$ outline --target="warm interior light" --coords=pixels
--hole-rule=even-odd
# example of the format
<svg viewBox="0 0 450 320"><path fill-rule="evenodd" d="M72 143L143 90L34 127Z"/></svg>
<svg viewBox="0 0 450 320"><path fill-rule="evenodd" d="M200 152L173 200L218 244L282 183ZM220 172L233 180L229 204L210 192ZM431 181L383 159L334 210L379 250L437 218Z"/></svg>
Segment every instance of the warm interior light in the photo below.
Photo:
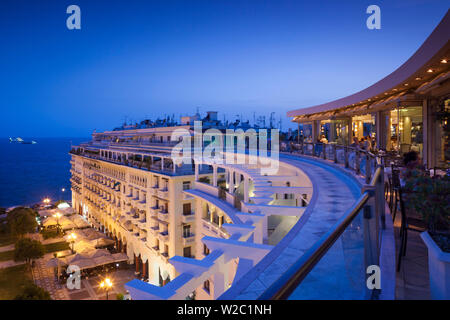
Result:
<svg viewBox="0 0 450 320"><path fill-rule="evenodd" d="M428 73L432 73L434 71L432 69L428 69L427 71Z"/></svg>
<svg viewBox="0 0 450 320"><path fill-rule="evenodd" d="M415 80L421 80L421 78L420 77L416 77Z"/></svg>
<svg viewBox="0 0 450 320"><path fill-rule="evenodd" d="M404 86L408 86L410 84L406 83L405 82Z"/></svg>
<svg viewBox="0 0 450 320"><path fill-rule="evenodd" d="M446 59L442 59L441 62L441 63L446 64L447 62L447 60Z"/></svg>

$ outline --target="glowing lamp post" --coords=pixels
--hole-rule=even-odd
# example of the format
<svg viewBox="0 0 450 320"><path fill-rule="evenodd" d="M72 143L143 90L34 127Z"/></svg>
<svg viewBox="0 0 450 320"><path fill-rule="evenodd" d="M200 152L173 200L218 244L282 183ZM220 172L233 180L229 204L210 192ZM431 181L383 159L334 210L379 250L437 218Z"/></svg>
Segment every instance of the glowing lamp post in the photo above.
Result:
<svg viewBox="0 0 450 320"><path fill-rule="evenodd" d="M72 245L72 253L74 253L74 244L77 237L75 233L72 232L68 237L69 240Z"/></svg>
<svg viewBox="0 0 450 320"><path fill-rule="evenodd" d="M60 219L62 215L58 212L52 216L55 218L56 218L57 222L57 232L59 233L60 226L59 222L59 218Z"/></svg>
<svg viewBox="0 0 450 320"><path fill-rule="evenodd" d="M106 300L108 300L108 293L110 289L111 289L113 285L112 281L108 278L105 278L100 284L100 288L105 290L106 292Z"/></svg>

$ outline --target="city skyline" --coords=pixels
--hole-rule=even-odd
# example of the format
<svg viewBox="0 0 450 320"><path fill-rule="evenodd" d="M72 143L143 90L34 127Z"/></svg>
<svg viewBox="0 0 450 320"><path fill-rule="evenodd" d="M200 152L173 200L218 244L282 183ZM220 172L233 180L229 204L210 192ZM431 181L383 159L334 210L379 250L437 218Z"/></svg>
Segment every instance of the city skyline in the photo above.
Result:
<svg viewBox="0 0 450 320"><path fill-rule="evenodd" d="M1 98L2 116L7 121L0 131L0 136L47 137L88 136L94 131L110 130L121 124L126 117L138 122L147 118L153 119L167 115L192 115L199 109L201 113L217 109L221 121L224 113L229 121L240 115L253 122L253 114L269 116L271 111L276 110L276 121L283 120L283 128L295 127L285 115L288 110L321 103L353 93L381 79L412 55L441 19L447 7L444 1L380 1L382 27L379 31L366 28L366 3L324 4L304 4L296 1L257 3L251 2L227 3L218 1L189 3L176 2L171 6L158 2L110 3L78 1L82 13L81 30L67 30L66 25L68 3L41 2L37 4L28 1L14 2L8 1L1 4L2 37L8 50L2 51L2 68L7 76L0 83L4 91Z"/></svg>

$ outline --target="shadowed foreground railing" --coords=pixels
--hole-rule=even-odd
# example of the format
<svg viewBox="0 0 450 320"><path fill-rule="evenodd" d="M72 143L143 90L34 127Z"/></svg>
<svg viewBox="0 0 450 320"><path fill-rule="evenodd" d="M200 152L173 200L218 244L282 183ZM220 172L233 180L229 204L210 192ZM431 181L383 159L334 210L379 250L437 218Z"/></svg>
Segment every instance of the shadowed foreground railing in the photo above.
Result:
<svg viewBox="0 0 450 320"><path fill-rule="evenodd" d="M381 229L385 229L384 194L384 169L380 158L374 158L376 166L374 173L370 175L370 182L363 187L362 194L356 202L338 221L335 225L310 248L277 280L258 298L259 300L306 299L377 299L381 290L371 289L367 286L367 277L373 273L372 269L368 269L369 266L380 266ZM366 152L367 161L372 155ZM323 155L323 151L311 155ZM337 147L334 151L335 156Z"/></svg>

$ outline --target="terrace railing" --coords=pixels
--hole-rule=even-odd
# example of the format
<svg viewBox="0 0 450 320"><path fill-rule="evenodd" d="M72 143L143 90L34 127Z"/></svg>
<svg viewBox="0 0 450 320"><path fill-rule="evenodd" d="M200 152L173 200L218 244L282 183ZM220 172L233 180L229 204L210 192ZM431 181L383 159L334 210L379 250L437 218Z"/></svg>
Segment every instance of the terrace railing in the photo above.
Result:
<svg viewBox="0 0 450 320"><path fill-rule="evenodd" d="M353 171L358 175L364 176L367 184L369 182L377 167L377 159L379 159L384 167L390 167L391 163L397 165L401 162L401 158L399 154L394 152L378 152L376 153L356 147L334 144L304 142L299 144L293 144L291 152L311 156L325 160L329 160Z"/></svg>
<svg viewBox="0 0 450 320"><path fill-rule="evenodd" d="M373 288L367 284L369 276L378 269L379 273L381 240L382 231L385 227L384 194L384 167L381 157L377 157L369 152L350 147L328 144L322 144L304 143L296 153L303 154L330 160L365 176L367 182L362 189L362 194L353 206L345 212L338 222L307 251L276 281L257 299L261 300L308 299L378 299L380 292L379 288Z"/></svg>

